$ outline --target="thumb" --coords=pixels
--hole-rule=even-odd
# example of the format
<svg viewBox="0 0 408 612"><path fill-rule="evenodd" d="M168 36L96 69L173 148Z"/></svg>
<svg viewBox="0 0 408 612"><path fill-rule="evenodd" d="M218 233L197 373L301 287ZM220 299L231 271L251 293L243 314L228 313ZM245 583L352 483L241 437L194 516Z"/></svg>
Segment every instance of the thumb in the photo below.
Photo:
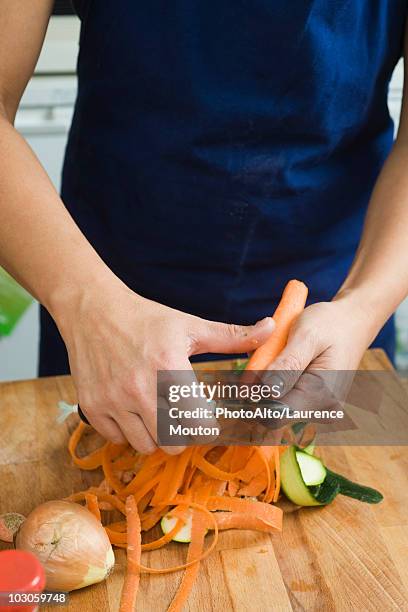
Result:
<svg viewBox="0 0 408 612"><path fill-rule="evenodd" d="M231 324L227 324L199 319L196 327L192 330L191 335L194 345L193 354L198 354L207 352L224 353L234 353L251 352L264 343L274 330L275 324L271 317L266 317L252 326L243 326Z"/></svg>
<svg viewBox="0 0 408 612"><path fill-rule="evenodd" d="M316 343L311 335L302 334L295 331L289 338L288 343L278 356L268 367L268 371L263 377L263 381L268 384L278 384L278 378L282 396L292 389L306 369L316 356L317 348Z"/></svg>

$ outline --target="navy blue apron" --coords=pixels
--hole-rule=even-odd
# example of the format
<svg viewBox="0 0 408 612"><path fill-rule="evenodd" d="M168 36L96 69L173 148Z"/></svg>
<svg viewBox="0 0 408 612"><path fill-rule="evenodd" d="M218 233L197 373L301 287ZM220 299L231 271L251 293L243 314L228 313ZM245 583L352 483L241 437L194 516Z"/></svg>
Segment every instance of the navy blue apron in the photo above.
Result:
<svg viewBox="0 0 408 612"><path fill-rule="evenodd" d="M111 269L131 288L147 298L212 320L249 324L271 313L288 278L300 278L310 287L310 302L331 299L345 278L358 244L371 191L392 144L393 127L387 106L387 88L394 67L401 54L407 0L187 0L136 2L132 0L76 0L82 26L78 65L79 91L63 169L62 197L72 216ZM49 316L42 311L41 374L55 374L68 371L65 349ZM391 320L377 340L393 357L394 328Z"/></svg>

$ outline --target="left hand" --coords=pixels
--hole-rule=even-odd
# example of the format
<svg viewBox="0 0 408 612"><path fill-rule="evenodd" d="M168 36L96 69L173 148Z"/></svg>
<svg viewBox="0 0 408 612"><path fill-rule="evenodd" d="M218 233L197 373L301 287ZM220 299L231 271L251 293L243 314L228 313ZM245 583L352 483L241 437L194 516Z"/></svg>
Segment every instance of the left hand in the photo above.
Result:
<svg viewBox="0 0 408 612"><path fill-rule="evenodd" d="M337 403L342 393L336 384L337 391L334 397L330 382L336 378L336 372L341 372L336 381L346 389L353 372L348 372L345 376L341 375L342 371L352 371L357 369L365 351L372 341L378 331L375 327L374 316L351 296L344 296L329 302L316 303L306 308L299 317L292 329L286 346L277 358L269 365L268 370L278 371L284 385L282 400L293 408L302 409L327 408ZM335 372L334 376L328 372Z"/></svg>

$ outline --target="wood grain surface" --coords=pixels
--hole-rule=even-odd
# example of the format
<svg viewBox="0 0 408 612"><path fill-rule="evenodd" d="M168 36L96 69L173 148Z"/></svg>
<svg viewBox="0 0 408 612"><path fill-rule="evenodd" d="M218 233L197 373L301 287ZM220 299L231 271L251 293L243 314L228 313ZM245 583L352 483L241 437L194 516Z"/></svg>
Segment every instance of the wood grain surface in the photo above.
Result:
<svg viewBox="0 0 408 612"><path fill-rule="evenodd" d="M233 610L238 612L356 610L361 611L408 610L408 447L329 447L319 452L331 467L358 481L381 489L385 500L377 506L369 506L340 496L330 507L299 510L285 515L283 533L273 536L245 531L223 532L215 553L202 563L199 576L185 609L192 612ZM75 416L63 425L56 425L56 403L61 399L75 403L74 387L69 376L0 384L0 512L15 511L27 514L37 505L47 500L60 498L100 480L100 474L80 471L72 463L66 449L69 433L75 424ZM114 572L107 581L71 594L68 609L73 612L117 610L125 566L125 554L118 550ZM160 612L166 609L180 581L180 574L142 576L137 610L143 612ZM180 563L186 554L186 546L173 543L164 549L144 554L143 563L158 567ZM368 351L362 363L364 369L389 369L390 365L383 352ZM92 443L90 439L83 444L88 450Z"/></svg>

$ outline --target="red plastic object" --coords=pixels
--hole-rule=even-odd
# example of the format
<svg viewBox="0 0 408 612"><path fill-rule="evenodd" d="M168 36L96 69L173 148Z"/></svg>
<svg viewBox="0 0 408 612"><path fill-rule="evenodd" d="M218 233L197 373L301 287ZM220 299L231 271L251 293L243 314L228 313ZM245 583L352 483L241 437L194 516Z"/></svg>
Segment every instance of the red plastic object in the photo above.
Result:
<svg viewBox="0 0 408 612"><path fill-rule="evenodd" d="M22 594L35 593L40 593L44 590L45 584L45 574L44 569L39 561L33 554L26 551L18 550L7 550L0 552L0 593ZM34 603L7 603L9 598L4 599L4 594L0 601L0 612L33 612L38 609L38 604Z"/></svg>

